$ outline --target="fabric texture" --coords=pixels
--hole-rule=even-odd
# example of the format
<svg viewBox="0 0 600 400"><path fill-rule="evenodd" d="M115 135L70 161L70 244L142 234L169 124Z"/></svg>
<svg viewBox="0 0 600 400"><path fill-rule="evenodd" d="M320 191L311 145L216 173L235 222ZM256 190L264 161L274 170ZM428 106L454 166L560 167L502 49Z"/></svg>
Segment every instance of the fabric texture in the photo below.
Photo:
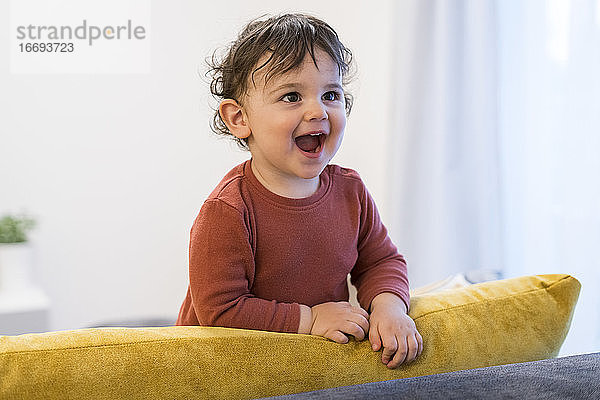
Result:
<svg viewBox="0 0 600 400"><path fill-rule="evenodd" d="M310 306L331 301L349 301L347 277L350 272L362 307L368 310L371 300L383 291L397 294L409 307L409 293L405 261L389 238L373 200L356 171L329 164L320 175L320 187L311 197L299 199L285 198L271 192L260 183L253 173L248 160L230 171L205 201L191 229L189 271L190 284L177 321L177 325L218 326L294 333L298 331L300 316L299 304Z"/></svg>
<svg viewBox="0 0 600 400"><path fill-rule="evenodd" d="M412 363L390 371L381 362L381 353L372 351L367 341L338 344L317 336L210 327L119 328L90 329L0 337L0 399L138 399L159 398L182 399L247 399L296 393L356 384L427 375L502 364L524 362L555 357L567 333L580 289L579 281L568 275L539 275L487 282L463 288L413 297L410 313L424 339L424 352Z"/></svg>
<svg viewBox="0 0 600 400"><path fill-rule="evenodd" d="M554 399L597 400L600 396L600 380L598 374L600 370L600 352L531 362L474 369L434 375L349 386L297 394L278 396L268 398L274 400L341 400L416 399L430 400L497 399L525 399L529 400Z"/></svg>

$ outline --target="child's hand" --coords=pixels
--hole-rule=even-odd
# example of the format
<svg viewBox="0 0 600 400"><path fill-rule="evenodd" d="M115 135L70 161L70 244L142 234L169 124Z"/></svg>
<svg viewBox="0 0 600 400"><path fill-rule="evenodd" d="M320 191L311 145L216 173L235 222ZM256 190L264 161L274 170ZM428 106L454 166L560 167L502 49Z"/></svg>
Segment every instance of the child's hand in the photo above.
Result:
<svg viewBox="0 0 600 400"><path fill-rule="evenodd" d="M371 304L371 314L369 320L370 324L369 339L372 345L373 351L379 351L383 345L382 361L389 368L395 368L404 363L410 362L420 355L423 349L423 343L422 338L417 330L414 322L407 313L406 306L402 300L397 296L391 293L386 292L379 295L374 298Z"/></svg>
<svg viewBox="0 0 600 400"><path fill-rule="evenodd" d="M349 340L346 335L352 335L359 341L364 339L369 329L368 314L363 308L353 306L348 302L327 302L312 307L312 326L309 334L322 336L338 343L347 343Z"/></svg>

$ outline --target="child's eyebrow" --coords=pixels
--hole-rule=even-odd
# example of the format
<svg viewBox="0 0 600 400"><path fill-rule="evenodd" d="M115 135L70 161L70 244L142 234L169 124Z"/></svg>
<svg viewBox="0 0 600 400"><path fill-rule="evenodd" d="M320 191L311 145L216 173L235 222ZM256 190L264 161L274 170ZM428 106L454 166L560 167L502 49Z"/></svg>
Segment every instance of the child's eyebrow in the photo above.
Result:
<svg viewBox="0 0 600 400"><path fill-rule="evenodd" d="M273 94L282 90L287 89L295 89L299 88L301 89L305 86L303 85L304 84L292 82L294 83L288 83L282 84L269 91L269 94ZM325 84L325 89L334 89L343 90L343 89L340 83L334 82L335 83L330 83L326 85Z"/></svg>

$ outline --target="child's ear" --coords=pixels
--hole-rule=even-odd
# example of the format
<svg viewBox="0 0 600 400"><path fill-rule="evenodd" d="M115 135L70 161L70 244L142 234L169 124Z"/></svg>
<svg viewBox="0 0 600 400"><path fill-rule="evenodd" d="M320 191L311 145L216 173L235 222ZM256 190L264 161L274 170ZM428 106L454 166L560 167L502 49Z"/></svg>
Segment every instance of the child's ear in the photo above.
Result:
<svg viewBox="0 0 600 400"><path fill-rule="evenodd" d="M219 106L219 112L222 119L231 133L236 137L242 139L249 137L251 133L251 131L247 121L247 117L242 107L236 100L230 99L224 99Z"/></svg>

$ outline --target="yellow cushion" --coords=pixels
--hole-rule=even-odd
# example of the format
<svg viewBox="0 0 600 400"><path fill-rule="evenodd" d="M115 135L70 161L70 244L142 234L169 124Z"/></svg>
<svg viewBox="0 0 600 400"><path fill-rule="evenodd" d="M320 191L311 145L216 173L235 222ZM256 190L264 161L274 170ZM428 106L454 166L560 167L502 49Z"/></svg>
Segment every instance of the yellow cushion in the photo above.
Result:
<svg viewBox="0 0 600 400"><path fill-rule="evenodd" d="M368 341L339 344L315 336L207 327L119 328L89 329L0 337L0 399L147 399L151 398L188 399L238 399L264 397L355 384L555 357L567 333L580 288L579 282L569 275L540 275L483 283L464 288L414 297L410 313L424 339L424 352L414 363L389 371L380 361L380 353L372 352Z"/></svg>

